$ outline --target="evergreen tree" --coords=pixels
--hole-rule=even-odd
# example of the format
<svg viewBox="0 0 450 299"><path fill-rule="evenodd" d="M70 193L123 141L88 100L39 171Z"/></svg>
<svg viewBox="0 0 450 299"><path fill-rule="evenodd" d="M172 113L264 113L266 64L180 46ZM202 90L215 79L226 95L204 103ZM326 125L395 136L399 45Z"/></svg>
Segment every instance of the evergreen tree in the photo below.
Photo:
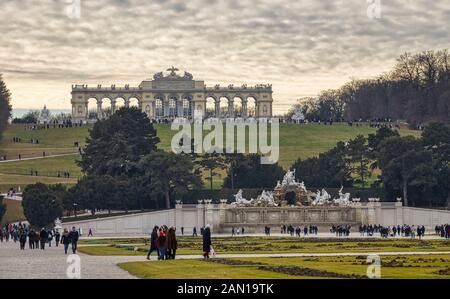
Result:
<svg viewBox="0 0 450 299"><path fill-rule="evenodd" d="M1 73L0 75L0 141L1 141L4 130L5 130L8 123L8 120L11 116L11 103L10 105L11 98L11 94L7 87L5 82L4 82Z"/></svg>

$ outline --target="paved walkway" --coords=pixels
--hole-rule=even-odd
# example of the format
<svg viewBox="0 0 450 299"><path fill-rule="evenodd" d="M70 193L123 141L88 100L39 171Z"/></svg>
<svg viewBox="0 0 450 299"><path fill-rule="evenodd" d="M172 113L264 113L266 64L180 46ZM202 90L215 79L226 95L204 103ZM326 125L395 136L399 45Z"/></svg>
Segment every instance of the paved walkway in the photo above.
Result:
<svg viewBox="0 0 450 299"><path fill-rule="evenodd" d="M40 250L31 250L27 248L23 251L19 250L19 244L11 241L0 243L0 279L11 278L9 279L22 278L61 279L66 278L66 270L68 265L62 247L54 247L48 248L44 251ZM81 278L86 279L104 278L105 279L129 279L136 278L117 266L117 263L139 261L146 261L145 256L91 256L80 253L81 263ZM292 253L270 254L225 254L217 255L216 258L239 258L262 257L302 257L345 256L366 256L371 253L361 253L353 252L351 253ZM392 252L374 253L381 256L390 255L423 255L450 254L450 250L441 252ZM201 254L197 255L179 255L176 259L201 259ZM153 256L152 261L157 260Z"/></svg>
<svg viewBox="0 0 450 299"><path fill-rule="evenodd" d="M77 152L73 152L75 153L58 154L54 155L46 155L45 157L43 156L33 157L18 159L0 160L0 163L19 162L22 161L34 160L38 159L42 159L58 157L68 156L72 155L76 155L80 154Z"/></svg>

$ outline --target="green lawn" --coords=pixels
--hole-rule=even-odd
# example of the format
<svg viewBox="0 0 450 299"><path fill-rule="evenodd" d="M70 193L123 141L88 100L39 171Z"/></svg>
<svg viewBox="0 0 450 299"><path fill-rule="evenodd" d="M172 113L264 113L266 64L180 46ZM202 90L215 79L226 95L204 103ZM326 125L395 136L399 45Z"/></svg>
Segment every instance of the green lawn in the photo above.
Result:
<svg viewBox="0 0 450 299"><path fill-rule="evenodd" d="M346 124L336 124L332 126L313 124L304 125L286 124L280 124L280 151L279 164L286 169L298 158L303 159L314 156L331 148L339 141L345 141L355 137L360 134L367 135L376 131L368 126L351 127ZM24 158L42 156L43 150L48 155L78 152L73 143L77 140L83 147L90 126L74 128L25 131L23 125L10 125L5 132L4 137L0 145L0 156L6 155L8 159L17 158L19 152ZM21 174L25 176L19 180L24 185L36 182L35 178L29 176L31 170L38 170L40 176L47 176L56 177L59 172L69 171L72 177L81 177L81 172L75 161L79 155L68 156L7 163L0 163L0 174ZM170 150L171 137L177 132L171 130L170 125L159 124L154 126L161 141L159 147L165 150ZM221 187L223 180L226 175L226 170L216 170L220 174L213 179L213 187L217 189ZM403 135L419 136L421 132L404 129L399 131ZM0 188L7 189L18 184L10 184L0 181ZM40 144L31 144L26 142L31 138L39 139ZM22 143L12 143L12 137L22 137ZM2 178L7 181L13 181L15 177L3 176ZM205 180L205 186L209 188L209 182ZM204 135L208 134L205 130Z"/></svg>
<svg viewBox="0 0 450 299"><path fill-rule="evenodd" d="M450 241L442 240L429 240L423 241L416 239L385 239L375 238L371 239L319 238L277 237L238 237L236 238L224 237L213 238L213 246L218 254L281 253L325 253L348 252L400 252L415 251L420 252L443 251L450 251ZM94 255L145 255L148 249L147 240L140 238L135 239L125 239L81 240L80 245L80 251L87 254ZM178 237L178 254L201 254L202 240L200 237ZM81 247L81 244L112 244L109 246L97 246Z"/></svg>
<svg viewBox="0 0 450 299"><path fill-rule="evenodd" d="M305 257L273 258L246 258L204 261L200 260L179 260L144 262L132 262L119 264L119 267L140 278L155 279L184 279L188 278L197 279L237 279L288 278L292 279L307 278L366 278L368 266L365 255L360 257L331 257L309 258ZM417 256L381 256L381 278L392 279L405 278L409 279L432 278L450 278L450 255L439 255Z"/></svg>
<svg viewBox="0 0 450 299"><path fill-rule="evenodd" d="M0 224L3 225L3 224L18 221L25 220L25 215L24 217L21 201L11 200L4 199L4 202L6 205L7 210Z"/></svg>

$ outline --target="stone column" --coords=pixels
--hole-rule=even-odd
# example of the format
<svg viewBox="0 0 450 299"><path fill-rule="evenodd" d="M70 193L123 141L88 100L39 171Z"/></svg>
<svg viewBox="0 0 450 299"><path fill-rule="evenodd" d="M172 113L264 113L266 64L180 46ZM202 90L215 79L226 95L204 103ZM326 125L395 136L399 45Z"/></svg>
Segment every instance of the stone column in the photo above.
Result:
<svg viewBox="0 0 450 299"><path fill-rule="evenodd" d="M130 104L130 102L129 98L125 98L127 99L123 99L125 100L124 105L126 108L129 108Z"/></svg>
<svg viewBox="0 0 450 299"><path fill-rule="evenodd" d="M215 117L218 118L220 117L220 98L219 100L215 100Z"/></svg>
<svg viewBox="0 0 450 299"><path fill-rule="evenodd" d="M98 119L102 119L103 117L102 104L102 100L98 100L97 103L97 115Z"/></svg>
<svg viewBox="0 0 450 299"><path fill-rule="evenodd" d="M114 99L115 100L111 100L111 114L114 114L116 111L116 100Z"/></svg>
<svg viewBox="0 0 450 299"><path fill-rule="evenodd" d="M247 110L247 100L242 100L242 116L243 118L247 118L248 117Z"/></svg>
<svg viewBox="0 0 450 299"><path fill-rule="evenodd" d="M233 118L234 116L234 100L232 99L231 98L228 102L228 117Z"/></svg>
<svg viewBox="0 0 450 299"><path fill-rule="evenodd" d="M164 110L163 115L164 117L168 117L169 115L169 108L170 110L169 103L169 99L168 95L165 95L164 99L162 103L163 107L163 112Z"/></svg>

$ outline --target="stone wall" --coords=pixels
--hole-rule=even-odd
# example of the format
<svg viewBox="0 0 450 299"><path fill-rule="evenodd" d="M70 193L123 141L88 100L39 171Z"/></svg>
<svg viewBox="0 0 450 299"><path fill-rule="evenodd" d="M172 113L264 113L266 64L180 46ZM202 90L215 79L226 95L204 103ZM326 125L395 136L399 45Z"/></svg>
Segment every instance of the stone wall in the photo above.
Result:
<svg viewBox="0 0 450 299"><path fill-rule="evenodd" d="M244 227L248 233L263 233L265 226L271 226L276 233L281 225L306 225L313 224L319 226L319 232L327 232L331 224L351 224L354 228L360 224L379 224L387 226L407 224L414 225L425 225L429 231L439 224L450 223L450 211L405 207L400 202L392 203L374 202L372 203L363 203L353 207L338 207L334 206L314 207L237 207L223 203L219 204L210 203L194 205L187 205L177 204L175 209L102 218L73 222L62 223L64 228L81 227L85 236L91 227L95 236L136 236L148 235L154 226L166 225L176 227L178 235L182 226L186 235L190 235L195 226L199 232L199 228L209 224L214 233L229 233L233 227L237 228Z"/></svg>

